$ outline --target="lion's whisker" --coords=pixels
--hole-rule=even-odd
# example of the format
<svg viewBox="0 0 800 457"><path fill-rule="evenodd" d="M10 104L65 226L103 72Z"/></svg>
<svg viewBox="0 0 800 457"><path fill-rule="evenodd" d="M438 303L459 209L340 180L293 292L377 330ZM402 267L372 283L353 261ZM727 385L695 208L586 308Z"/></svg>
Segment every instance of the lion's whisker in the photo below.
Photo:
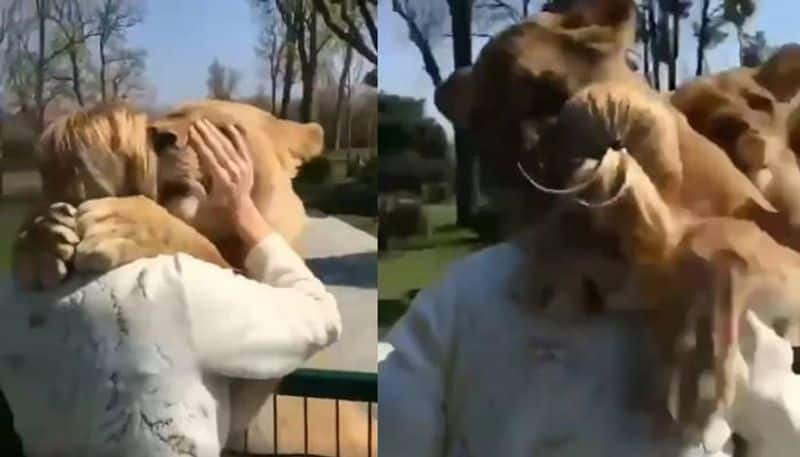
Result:
<svg viewBox="0 0 800 457"><path fill-rule="evenodd" d="M583 182L571 187L560 189L551 188L539 183L531 176L527 172L521 163L522 162L517 162L517 167L525 179L537 189L543 192L558 195L570 195L578 193L591 185L598 176L596 172L600 165L600 162L597 163L592 171L593 174Z"/></svg>

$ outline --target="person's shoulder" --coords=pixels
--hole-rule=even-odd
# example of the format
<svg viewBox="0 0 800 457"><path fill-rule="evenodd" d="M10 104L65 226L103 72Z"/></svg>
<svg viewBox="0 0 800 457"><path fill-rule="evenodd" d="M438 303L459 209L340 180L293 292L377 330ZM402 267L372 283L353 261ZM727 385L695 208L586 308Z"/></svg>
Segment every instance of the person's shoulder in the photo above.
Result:
<svg viewBox="0 0 800 457"><path fill-rule="evenodd" d="M522 262L523 254L518 246L512 242L504 242L487 247L458 260L449 266L445 274L443 283L461 290L466 294L474 293L476 288L482 291L495 290L506 285L512 278Z"/></svg>
<svg viewBox="0 0 800 457"><path fill-rule="evenodd" d="M511 242L505 242L487 247L453 262L447 269L440 280L427 286L418 295L415 305L424 304L425 307L464 309L473 306L482 306L488 302L497 303L510 300L513 293L513 286L515 275L521 263L523 254L517 245Z"/></svg>

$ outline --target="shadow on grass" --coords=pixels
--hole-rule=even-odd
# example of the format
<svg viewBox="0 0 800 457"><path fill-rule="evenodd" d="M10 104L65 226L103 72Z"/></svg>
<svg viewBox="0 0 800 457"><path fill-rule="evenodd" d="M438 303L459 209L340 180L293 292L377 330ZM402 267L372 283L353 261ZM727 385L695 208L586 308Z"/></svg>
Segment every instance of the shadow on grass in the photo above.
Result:
<svg viewBox="0 0 800 457"><path fill-rule="evenodd" d="M378 325L382 327L387 327L393 325L407 310L409 305L409 301L405 299L379 299L378 304Z"/></svg>
<svg viewBox="0 0 800 457"><path fill-rule="evenodd" d="M462 231L464 230L464 228L456 224L445 224L447 225L442 225L435 228L434 231L436 233L446 234L447 233L452 233Z"/></svg>
<svg viewBox="0 0 800 457"><path fill-rule="evenodd" d="M404 298L398 299L379 299L378 306L378 323L379 327L389 327L392 325L404 315L413 301L422 289L415 288L408 291L404 294Z"/></svg>
<svg viewBox="0 0 800 457"><path fill-rule="evenodd" d="M381 252L381 257L391 256L392 252L397 253L427 250L442 248L452 248L463 247L469 251L478 249L487 245L487 243L476 236L468 236L446 239L442 239L419 237L414 237L403 240L399 240L395 239L390 248Z"/></svg>

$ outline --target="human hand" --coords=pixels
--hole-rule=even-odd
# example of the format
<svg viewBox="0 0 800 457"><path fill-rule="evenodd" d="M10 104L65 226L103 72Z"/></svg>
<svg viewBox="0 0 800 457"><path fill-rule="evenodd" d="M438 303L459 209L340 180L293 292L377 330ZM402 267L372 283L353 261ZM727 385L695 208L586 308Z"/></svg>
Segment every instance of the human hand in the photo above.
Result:
<svg viewBox="0 0 800 457"><path fill-rule="evenodd" d="M250 151L240 129L231 125L224 127L228 137L207 120L203 119L192 125L189 136L189 142L196 152L201 163L210 175L212 182L209 198L211 202L228 212L248 250L272 231L253 201L251 195L254 184L254 170Z"/></svg>
<svg viewBox="0 0 800 457"><path fill-rule="evenodd" d="M748 443L748 455L755 457L782 457L797 454L796 444L800 442L800 375L792 372L793 353L790 343L778 335L774 330L759 319L754 312L748 311L744 317L742 337L740 348L743 360L746 364L746 368L739 371L740 376L737 382L736 400L727 414L730 427Z"/></svg>

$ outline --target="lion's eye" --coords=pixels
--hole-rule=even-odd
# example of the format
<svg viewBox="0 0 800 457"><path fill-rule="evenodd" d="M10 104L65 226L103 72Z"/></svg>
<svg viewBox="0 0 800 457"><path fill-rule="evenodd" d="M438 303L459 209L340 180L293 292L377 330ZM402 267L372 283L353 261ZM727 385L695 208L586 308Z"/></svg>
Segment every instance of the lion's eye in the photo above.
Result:
<svg viewBox="0 0 800 457"><path fill-rule="evenodd" d="M177 140L177 136L170 132L157 132L152 135L152 142L153 148L157 155L161 154L168 148L174 146Z"/></svg>
<svg viewBox="0 0 800 457"><path fill-rule="evenodd" d="M713 122L713 130L712 134L714 138L726 144L731 143L737 140L741 134L748 130L749 126L747 122L740 118L732 115L725 115L717 117Z"/></svg>
<svg viewBox="0 0 800 457"><path fill-rule="evenodd" d="M746 101L746 102L751 109L769 114L773 114L773 102L769 98L753 93L746 92L742 94Z"/></svg>

